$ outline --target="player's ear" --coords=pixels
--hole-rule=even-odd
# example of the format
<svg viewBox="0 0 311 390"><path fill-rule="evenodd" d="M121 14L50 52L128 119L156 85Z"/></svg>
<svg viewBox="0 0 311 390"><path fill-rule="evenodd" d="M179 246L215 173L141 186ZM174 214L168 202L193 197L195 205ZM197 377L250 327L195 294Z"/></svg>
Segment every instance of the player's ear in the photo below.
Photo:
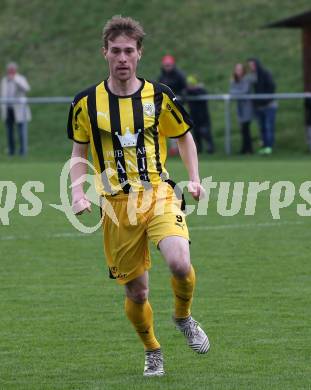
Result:
<svg viewBox="0 0 311 390"><path fill-rule="evenodd" d="M108 50L104 47L102 47L101 51L104 58L106 59L107 51Z"/></svg>
<svg viewBox="0 0 311 390"><path fill-rule="evenodd" d="M138 60L140 60L142 56L143 52L143 48L139 48L141 49L138 49Z"/></svg>

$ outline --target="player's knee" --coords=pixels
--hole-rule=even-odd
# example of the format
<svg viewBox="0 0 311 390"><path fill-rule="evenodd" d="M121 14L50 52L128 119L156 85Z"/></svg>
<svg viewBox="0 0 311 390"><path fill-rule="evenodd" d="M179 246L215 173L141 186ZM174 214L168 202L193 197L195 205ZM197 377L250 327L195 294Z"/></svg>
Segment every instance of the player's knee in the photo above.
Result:
<svg viewBox="0 0 311 390"><path fill-rule="evenodd" d="M128 298L129 298L136 303L143 303L148 299L148 295L149 291L148 288L133 288L135 289L127 290L127 294Z"/></svg>
<svg viewBox="0 0 311 390"><path fill-rule="evenodd" d="M170 267L172 273L177 277L181 278L185 277L189 274L190 270L190 263L188 262L182 262L178 261L180 262L173 263Z"/></svg>
<svg viewBox="0 0 311 390"><path fill-rule="evenodd" d="M184 277L189 273L190 269L190 263L189 252L186 250L179 250L170 256L170 258L168 261L170 269L173 274L178 277Z"/></svg>

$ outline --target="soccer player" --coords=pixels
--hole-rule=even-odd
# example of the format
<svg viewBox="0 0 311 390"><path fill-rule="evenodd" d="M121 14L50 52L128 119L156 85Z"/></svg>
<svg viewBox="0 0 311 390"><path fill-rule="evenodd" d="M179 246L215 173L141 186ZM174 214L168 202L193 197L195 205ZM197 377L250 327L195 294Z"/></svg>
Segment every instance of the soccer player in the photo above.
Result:
<svg viewBox="0 0 311 390"><path fill-rule="evenodd" d="M200 182L196 147L190 132L192 122L169 88L164 85L137 77L136 70L142 55L142 42L145 34L140 24L131 18L115 16L105 24L103 32L103 54L108 63L109 75L106 80L76 95L70 110L68 124L68 137L73 140L71 176L72 183L73 211L78 214L91 210L91 205L84 192L81 177L87 173L87 162L74 163L74 157L87 158L89 143L94 165L98 173L96 187L102 199L104 249L111 277L115 278L119 284L125 286L125 312L145 347L145 361L144 376L160 376L164 374L163 357L159 343L154 333L152 308L148 300L148 270L151 266L148 245L149 239L157 246L168 265L172 275L171 281L175 299L174 321L177 329L183 333L190 347L197 353L207 353L209 349L209 338L191 315L191 307L195 282L195 272L191 264L189 250L189 236L184 214L180 208L181 201L176 195L165 168L166 152L166 137L176 138L181 156L189 175L188 189L196 201L205 194ZM107 205L112 208L117 221L107 212ZM144 203L145 198L150 200L146 207L133 207ZM133 223L133 210L136 210L136 223Z"/></svg>

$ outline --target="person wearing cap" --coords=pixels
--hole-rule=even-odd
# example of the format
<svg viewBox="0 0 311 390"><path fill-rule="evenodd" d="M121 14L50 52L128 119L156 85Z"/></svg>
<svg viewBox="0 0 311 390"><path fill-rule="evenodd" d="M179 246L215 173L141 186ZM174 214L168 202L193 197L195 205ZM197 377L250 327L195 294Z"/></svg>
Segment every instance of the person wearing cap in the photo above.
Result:
<svg viewBox="0 0 311 390"><path fill-rule="evenodd" d="M7 74L1 81L1 97L8 99L18 99L20 102L5 103L1 105L1 116L6 125L7 132L8 150L8 155L14 155L16 150L14 131L14 125L17 126L19 142L19 155L26 155L28 147L28 134L27 125L31 118L31 114L29 106L22 101L26 98L26 94L30 89L30 85L25 77L17 72L18 68L17 63L12 62L7 65Z"/></svg>
<svg viewBox="0 0 311 390"><path fill-rule="evenodd" d="M165 55L162 59L161 73L159 77L159 82L164 84L168 86L175 94L180 96L184 93L187 86L186 78L182 71L177 68L175 58L171 55Z"/></svg>
<svg viewBox="0 0 311 390"><path fill-rule="evenodd" d="M159 78L158 76L158 81L163 84L167 85L177 96L181 96L185 93L187 85L185 76L181 70L177 68L176 63L174 56L168 54L163 57L161 63L161 72ZM173 156L178 154L178 149L176 140L171 139L169 146L169 155Z"/></svg>
<svg viewBox="0 0 311 390"><path fill-rule="evenodd" d="M201 153L203 149L203 141L205 141L207 145L207 153L214 154L214 144L211 130L212 130L210 114L209 113L207 100L190 100L188 103L190 111L190 115L194 123L193 130L194 139L197 147L198 152ZM189 75L187 78L187 95L191 97L196 97L200 95L206 95L207 91L201 83L200 83L195 75Z"/></svg>

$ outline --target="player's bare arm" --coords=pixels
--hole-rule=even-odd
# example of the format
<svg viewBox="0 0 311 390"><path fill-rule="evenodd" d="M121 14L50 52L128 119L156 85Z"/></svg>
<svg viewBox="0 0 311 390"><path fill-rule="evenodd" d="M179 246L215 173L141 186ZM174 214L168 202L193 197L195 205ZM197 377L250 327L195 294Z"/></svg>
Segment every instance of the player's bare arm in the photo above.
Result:
<svg viewBox="0 0 311 390"><path fill-rule="evenodd" d="M72 209L75 214L79 215L86 211L91 212L91 203L87 198L84 192L83 187L84 182L79 179L87 174L87 162L74 162L74 158L80 158L87 159L88 151L88 144L80 144L76 142L73 142L73 146L71 158L71 166L70 173L72 185Z"/></svg>
<svg viewBox="0 0 311 390"><path fill-rule="evenodd" d="M198 200L204 197L205 193L204 188L201 186L198 165L198 159L196 146L192 136L189 131L183 136L178 138L177 142L181 158L182 158L183 162L187 169L189 177L189 181L188 190L195 200Z"/></svg>

